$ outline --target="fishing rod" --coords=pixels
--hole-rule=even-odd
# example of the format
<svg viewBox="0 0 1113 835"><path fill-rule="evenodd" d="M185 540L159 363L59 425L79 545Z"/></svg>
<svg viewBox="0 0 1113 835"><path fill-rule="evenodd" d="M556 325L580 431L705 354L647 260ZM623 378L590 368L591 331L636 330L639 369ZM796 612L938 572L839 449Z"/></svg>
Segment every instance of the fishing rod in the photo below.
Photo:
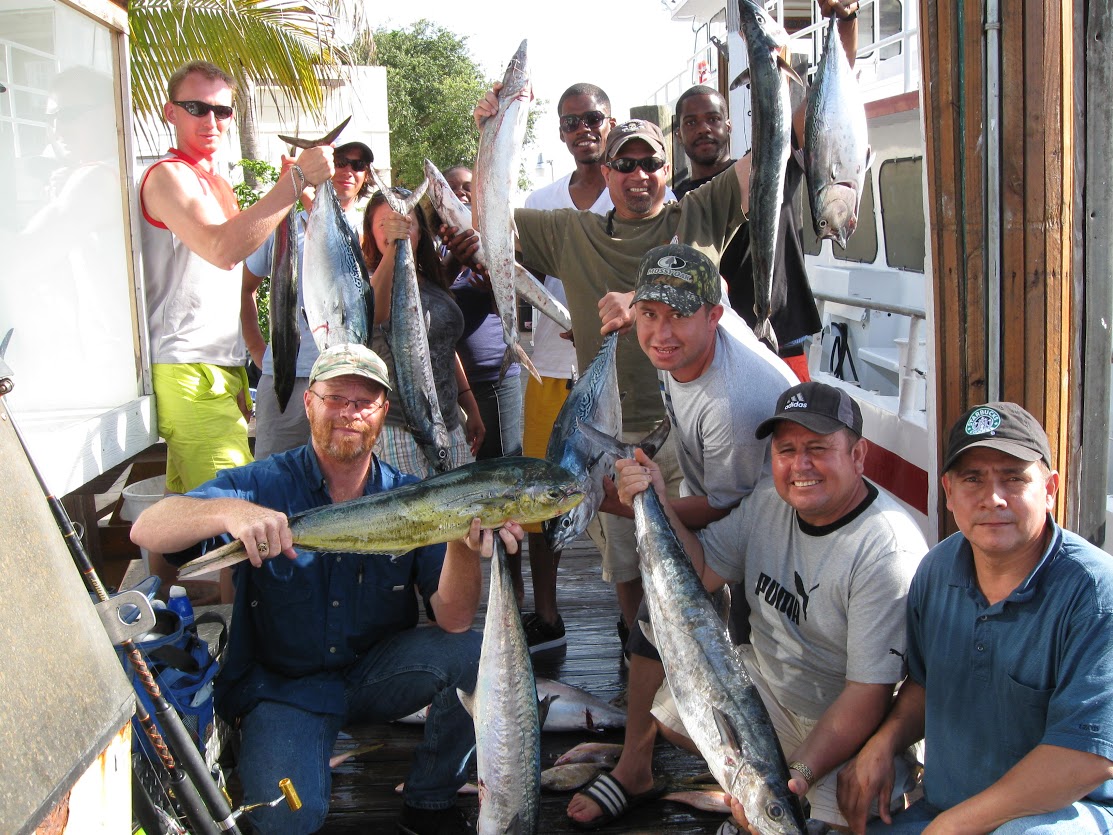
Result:
<svg viewBox="0 0 1113 835"><path fill-rule="evenodd" d="M166 701L142 654L130 638L125 638L119 643L155 709L155 714L165 733L165 739L140 699L136 699L136 716L170 778L170 786L196 835L219 835L223 832L241 835L227 800L213 781L202 758L175 709ZM103 604L109 597L64 507L47 485L36 465L13 415L5 408L16 437L48 503L69 550L88 588ZM0 401L15 388L11 370L0 354Z"/></svg>

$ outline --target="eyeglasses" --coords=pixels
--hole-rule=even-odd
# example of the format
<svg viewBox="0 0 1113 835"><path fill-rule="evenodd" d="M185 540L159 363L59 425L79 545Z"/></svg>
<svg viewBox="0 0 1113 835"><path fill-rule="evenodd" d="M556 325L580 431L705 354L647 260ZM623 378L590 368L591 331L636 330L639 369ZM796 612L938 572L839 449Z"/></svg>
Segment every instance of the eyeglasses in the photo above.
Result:
<svg viewBox="0 0 1113 835"><path fill-rule="evenodd" d="M205 117L211 113L215 115L216 119L220 121L226 120L232 117L233 113L233 107L228 105L215 105L200 101L195 100L175 101L171 102L180 107L194 117Z"/></svg>
<svg viewBox="0 0 1113 835"><path fill-rule="evenodd" d="M334 165L336 169L342 169L350 166L354 172L362 172L368 169L370 165L368 161L361 158L350 158L342 156L334 156Z"/></svg>
<svg viewBox="0 0 1113 835"><path fill-rule="evenodd" d="M373 401L369 399L361 399L353 400L337 395L330 394L322 395L312 389L307 389L329 407L339 411L350 405L356 412L369 412L373 414L384 407L385 400Z"/></svg>
<svg viewBox="0 0 1113 835"><path fill-rule="evenodd" d="M647 173L653 173L661 169L667 161L654 157L639 158L621 157L605 163L609 168L623 174L629 174L639 167Z"/></svg>
<svg viewBox="0 0 1113 835"><path fill-rule="evenodd" d="M582 114L568 114L560 117L559 121L560 129L564 132L573 132L582 124L589 129L595 129L601 126L601 125L607 117L603 112L597 111L589 111Z"/></svg>

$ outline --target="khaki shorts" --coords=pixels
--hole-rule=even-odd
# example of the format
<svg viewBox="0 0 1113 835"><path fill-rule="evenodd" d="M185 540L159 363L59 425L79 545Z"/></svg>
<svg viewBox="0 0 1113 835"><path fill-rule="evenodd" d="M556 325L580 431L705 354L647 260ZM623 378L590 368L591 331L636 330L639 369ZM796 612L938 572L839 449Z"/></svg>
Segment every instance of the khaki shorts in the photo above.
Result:
<svg viewBox="0 0 1113 835"><path fill-rule="evenodd" d="M788 756L799 747L818 722L802 717L783 708L776 700L761 676L757 674L751 645L744 645L737 648L771 718L782 750ZM810 817L837 826L846 826L846 821L839 810L836 797L837 777L841 765L821 778L807 793L806 797L811 805ZM664 726L685 737L689 736L679 715L666 680L655 696L651 713ZM902 755L895 758L894 804L899 804L903 795L915 787L916 779L914 763L910 756ZM651 636L652 630L643 625L645 633Z"/></svg>
<svg viewBox="0 0 1113 835"><path fill-rule="evenodd" d="M540 383L529 374L524 399L523 436L523 455L535 458L545 458L549 439L558 416L569 394L571 381L563 378L542 377ZM541 522L522 525L527 532L538 534L542 531Z"/></svg>
<svg viewBox="0 0 1113 835"><path fill-rule="evenodd" d="M602 580L614 584L638 580L641 576L636 547L636 537L634 519L602 513L597 515L586 531L602 555ZM676 455L675 443L671 434L653 459L661 469L669 497L678 497L683 478ZM644 438L647 432L623 432L620 439L627 443L638 443Z"/></svg>
<svg viewBox="0 0 1113 835"><path fill-rule="evenodd" d="M402 427L393 425L384 425L374 447L374 452L379 459L393 466L402 473L411 474L424 479L437 473L411 433ZM463 426L459 425L449 433L451 442L449 457L452 470L474 460L467 442Z"/></svg>
<svg viewBox="0 0 1113 835"><path fill-rule="evenodd" d="M202 363L182 364L160 364L152 365L152 380L156 401L159 434L167 442L167 492L184 493L210 480L221 470L244 465L253 461L248 442L248 424L237 400L242 395L249 410L251 406L246 367L225 367Z"/></svg>

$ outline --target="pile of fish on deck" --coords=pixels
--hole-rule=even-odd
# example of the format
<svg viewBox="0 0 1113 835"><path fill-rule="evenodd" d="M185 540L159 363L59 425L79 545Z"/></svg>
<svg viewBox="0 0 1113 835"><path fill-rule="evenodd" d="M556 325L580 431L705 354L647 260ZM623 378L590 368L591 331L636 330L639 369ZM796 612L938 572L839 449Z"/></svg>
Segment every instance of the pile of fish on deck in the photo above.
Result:
<svg viewBox="0 0 1113 835"><path fill-rule="evenodd" d="M597 511L614 461L633 450L619 441L621 413L615 361L617 334L610 335L571 391L554 428L545 459L505 458L479 462L448 472L447 436L436 397L413 255L407 239L397 247L389 335L396 362L397 385L408 425L439 475L399 490L307 512L290 520L296 545L321 551L395 554L462 536L475 515L489 528L508 520L541 521L549 546L558 550L581 534ZM682 719L721 788L741 801L752 825L762 833L802 833L806 828L799 802L787 788L788 772L767 712L651 487L636 499L635 518L645 592L665 670ZM538 832L539 793L546 782L540 770L540 729L600 728L624 726L622 711L559 682L536 681L501 546L496 538L479 676L475 692L459 694L475 720L480 807L479 833ZM516 359L537 375L519 340L516 293L568 330L570 316L516 260L511 199L526 127L529 80L525 41L506 68L497 115L484 122L477 165L475 221L431 162L426 162L426 181L408 197L382 188L394 210L408 214L427 190L439 215L449 225L480 232L479 260L488 268L507 346L501 373ZM787 84L796 77L779 52L787 42L785 31L751 0L738 0L753 90L750 230L754 263L757 335L776 345L770 319L772 276L792 122ZM816 234L844 244L854 230L870 153L863 107L832 18L822 62L809 97L804 158ZM369 344L375 305L358 240L344 221L331 182L319 188L305 241L305 314L320 350L345 341ZM296 357L297 260L291 221L279 227L273 274L276 392L286 405ZM549 787L567 790L579 786L594 769L613 764L617 752L590 744L578 747L546 774ZM238 541L190 564L182 576L205 573L246 558ZM666 421L639 445L652 454L670 430ZM684 802L706 803L706 797L671 796ZM403 721L424 721L423 711Z"/></svg>

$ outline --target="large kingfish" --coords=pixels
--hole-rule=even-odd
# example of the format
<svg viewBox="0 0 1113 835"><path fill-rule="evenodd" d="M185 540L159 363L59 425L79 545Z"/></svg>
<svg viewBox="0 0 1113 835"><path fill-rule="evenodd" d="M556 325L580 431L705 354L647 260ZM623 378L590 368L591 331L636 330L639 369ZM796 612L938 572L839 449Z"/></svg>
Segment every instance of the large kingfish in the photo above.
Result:
<svg viewBox="0 0 1113 835"><path fill-rule="evenodd" d="M509 456L472 463L424 481L342 503L323 506L289 517L294 544L306 551L398 555L424 545L451 541L466 535L473 517L479 517L485 527L497 527L509 519L527 523L542 521L569 509L583 499L577 480L563 468L541 459ZM238 539L182 566L179 576L188 577L209 573L247 558L242 544Z"/></svg>
<svg viewBox="0 0 1113 835"><path fill-rule="evenodd" d="M485 247L486 264L503 329L504 340L507 347L500 371L499 381L516 358L540 383L540 378L532 362L520 344L515 293L515 246L516 230L513 217L513 199L519 172L519 159L525 137L529 106L528 95L530 85L526 52L527 44L524 39L506 69L498 96L498 112L484 121L481 127L473 186L475 195L475 227Z"/></svg>
<svg viewBox="0 0 1113 835"><path fill-rule="evenodd" d="M768 713L703 585L668 520L653 486L634 498L635 523L641 572L655 640L678 712L690 736L722 789L742 803L751 826L765 835L788 833L803 835L805 820L797 797L788 788L789 773Z"/></svg>
<svg viewBox="0 0 1113 835"><path fill-rule="evenodd" d="M292 208L276 229L274 235L270 276L270 324L274 389L280 411L284 412L294 388L301 337L298 319L300 312L298 301L298 255L297 212Z"/></svg>
<svg viewBox="0 0 1113 835"><path fill-rule="evenodd" d="M439 217L447 224L462 230L473 229L472 211L455 194L437 167L427 159L425 165L426 178L429 183L428 194ZM565 305L558 300L525 268L516 263L515 276L515 290L518 296L526 301L560 326L563 330L568 331L572 328L570 314ZM485 264L485 250L480 239L476 257L481 264Z"/></svg>
<svg viewBox="0 0 1113 835"><path fill-rule="evenodd" d="M800 81L779 51L788 44L788 33L754 0L738 0L741 31L746 43L749 65L740 78L731 84L732 89L748 77L751 89L752 151L749 190L749 229L752 255L756 322L754 330L757 336L777 348L778 344L771 322L772 285L777 244L779 236L779 220L786 176L786 167L791 148L792 114L789 86L790 78Z"/></svg>
<svg viewBox="0 0 1113 835"><path fill-rule="evenodd" d="M604 337L600 350L573 386L559 412L547 445L546 460L564 467L578 479L585 494L585 500L568 512L543 524L542 529L549 547L555 551L561 550L586 530L604 497L603 479L611 470L616 459L613 453L598 448L580 429L580 424L585 423L610 436L618 436L621 432L621 399L618 387L616 357L618 333L612 332Z"/></svg>
<svg viewBox="0 0 1113 835"><path fill-rule="evenodd" d="M330 178L317 187L304 238L303 272L300 276L305 314L316 345L321 352L331 346L354 342L370 346L372 325L374 321L374 303L368 277L368 272L361 250L358 235L347 222ZM292 146L305 148L332 143L349 121L350 116L323 138L311 140L279 135L280 139Z"/></svg>
<svg viewBox="0 0 1113 835"><path fill-rule="evenodd" d="M832 15L825 42L824 53L808 92L804 144L804 158L814 231L818 238L832 238L843 248L856 227L866 174L873 160L864 104L855 75L840 41L836 16Z"/></svg>
<svg viewBox="0 0 1113 835"><path fill-rule="evenodd" d="M409 238L403 238L396 244L389 316L384 331L393 356L396 377L395 386L409 430L435 471L443 473L451 468L450 451L452 444L444 419L433 373L428 334L429 324L421 299L414 253ZM393 210L408 216L426 192L428 181L424 181L412 194L403 198L384 185L372 169L372 177Z"/></svg>
<svg viewBox="0 0 1113 835"><path fill-rule="evenodd" d="M473 718L475 729L477 770L479 790L479 816L476 826L478 835L532 834L537 832L541 781L540 728L537 693L528 647L502 542L496 534L480 662L476 686L472 694L457 691L461 701Z"/></svg>

